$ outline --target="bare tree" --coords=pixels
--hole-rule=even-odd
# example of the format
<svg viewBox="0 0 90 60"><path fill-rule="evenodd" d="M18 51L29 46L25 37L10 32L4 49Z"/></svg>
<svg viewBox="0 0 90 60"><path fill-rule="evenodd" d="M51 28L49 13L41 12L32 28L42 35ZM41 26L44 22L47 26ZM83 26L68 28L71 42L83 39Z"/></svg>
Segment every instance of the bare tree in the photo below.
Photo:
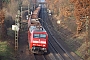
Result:
<svg viewBox="0 0 90 60"><path fill-rule="evenodd" d="M3 10L2 9L2 1L0 0L0 38L4 38L5 34L3 33L4 31L4 21L5 15L3 14L5 14Z"/></svg>

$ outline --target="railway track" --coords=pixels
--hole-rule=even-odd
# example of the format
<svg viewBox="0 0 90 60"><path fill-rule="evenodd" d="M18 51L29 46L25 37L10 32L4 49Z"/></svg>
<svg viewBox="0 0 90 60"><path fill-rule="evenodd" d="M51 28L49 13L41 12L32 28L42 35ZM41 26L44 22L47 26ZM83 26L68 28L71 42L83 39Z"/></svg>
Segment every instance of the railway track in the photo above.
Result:
<svg viewBox="0 0 90 60"><path fill-rule="evenodd" d="M49 40L50 45L49 43L49 47L51 50L50 51L54 53L55 53L53 59L56 60L65 60L63 58L55 48Z"/></svg>
<svg viewBox="0 0 90 60"><path fill-rule="evenodd" d="M51 35L53 39L52 41L53 41L52 44L56 45L53 42L56 42L57 44L66 53L66 55L68 55L71 60L83 60L75 54L75 53L71 52L71 50L70 50L66 47L67 46L67 44L63 45L63 42L59 40L63 40L64 39L64 40L68 38L64 38L67 37L66 35L61 37L60 35L57 36L57 33L54 31L54 29L52 29L52 27L51 27L50 26L48 27L49 32ZM62 32L60 32L62 36ZM59 38L57 37L60 36ZM63 39L62 37L64 37ZM65 60L67 60L66 58ZM48 26L48 24L47 25ZM52 32L54 32L52 33ZM63 34L64 35L64 34ZM55 38L56 37L56 38ZM63 46L62 45L63 45Z"/></svg>
<svg viewBox="0 0 90 60"><path fill-rule="evenodd" d="M50 26L47 27L51 29L49 29L50 31L52 36L54 36L54 40L55 38L57 42L61 44L59 45L64 45L61 47L64 47L69 54L70 55L76 60L84 60L82 59L73 52L67 47L67 44L62 44L66 42L63 41L68 39L66 38L69 38L69 35L73 34L69 31L66 31L66 29L64 30L61 26L60 29L60 33L59 34L61 35L58 35L58 34L50 24L48 24L48 22L46 23ZM51 21L50 20L50 22L51 22ZM64 32L63 33L63 31L64 31ZM52 34L52 32L53 32L53 33ZM66 33L65 34L65 32L66 32ZM67 34L68 34L68 35L67 36ZM59 37L58 38L58 36L59 36Z"/></svg>
<svg viewBox="0 0 90 60"><path fill-rule="evenodd" d="M53 38L52 42L50 39L49 43L50 41L50 43L56 51L60 54L61 57L62 55L62 60L76 60L71 56L70 56L68 52L60 45L54 37L51 37L51 39ZM54 43L54 47L53 45ZM55 49L55 48L56 48L57 49Z"/></svg>
<svg viewBox="0 0 90 60"><path fill-rule="evenodd" d="M49 49L50 53L41 55L34 54L34 56L35 60L63 60L57 55L59 54L54 54L52 53L56 53L51 46L52 45L49 45ZM53 51L52 52L52 50L53 50Z"/></svg>
<svg viewBox="0 0 90 60"><path fill-rule="evenodd" d="M50 35L50 39L51 39L53 40L49 40L49 42L58 53L60 54L61 57L62 55L62 59L65 60L76 60L67 52L57 40L50 31L48 27L48 25L46 25L47 27L47 29ZM53 45L54 45L55 46L53 46ZM57 49L55 49L55 48L56 48Z"/></svg>
<svg viewBox="0 0 90 60"><path fill-rule="evenodd" d="M34 54L35 58L35 60L45 60L47 59L43 56L45 55L40 55Z"/></svg>
<svg viewBox="0 0 90 60"><path fill-rule="evenodd" d="M42 11L45 11L41 13L44 14L44 17L41 16L42 19L43 20L43 22L41 21L42 25L44 25L45 29L48 31L50 37L49 37L49 45L52 46L53 48L50 49L54 49L54 52L56 52L57 55L56 57L57 57L56 60L80 60L80 59L77 59L76 55L74 58L67 50L63 48L63 47L54 36L51 31L52 30L52 26L50 26L50 24L47 24L46 20L49 20L49 18L48 18L48 14L45 12L46 9L42 9ZM65 36L67 36L67 34L65 34L65 35L63 34L62 38L64 36L65 39ZM63 40L61 39L61 40ZM54 32L54 31L53 31ZM68 32L69 33L69 32ZM55 33L54 33L55 34ZM50 47L49 47L50 48ZM54 56L55 56L55 55ZM58 57L57 56L58 56Z"/></svg>

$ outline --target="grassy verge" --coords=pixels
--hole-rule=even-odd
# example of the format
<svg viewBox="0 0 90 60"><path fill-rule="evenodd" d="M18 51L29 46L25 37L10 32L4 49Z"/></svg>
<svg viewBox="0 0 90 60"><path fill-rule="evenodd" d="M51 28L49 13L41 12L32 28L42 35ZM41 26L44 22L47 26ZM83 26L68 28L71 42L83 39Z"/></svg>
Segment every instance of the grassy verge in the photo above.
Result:
<svg viewBox="0 0 90 60"><path fill-rule="evenodd" d="M2 42L0 42L0 59L3 60L15 60L13 59L13 55L12 51L13 51L10 47L9 45L8 47L8 42L6 41Z"/></svg>

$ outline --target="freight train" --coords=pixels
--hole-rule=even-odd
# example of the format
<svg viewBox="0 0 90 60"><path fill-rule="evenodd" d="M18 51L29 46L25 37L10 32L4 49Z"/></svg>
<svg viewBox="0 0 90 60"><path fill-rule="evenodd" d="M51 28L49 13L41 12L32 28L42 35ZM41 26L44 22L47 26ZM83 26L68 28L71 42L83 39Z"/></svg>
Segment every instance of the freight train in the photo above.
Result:
<svg viewBox="0 0 90 60"><path fill-rule="evenodd" d="M28 21L28 38L29 48L33 53L40 54L38 53L42 54L47 52L48 48L48 35L45 29L43 28L45 27L42 27L38 19L39 12L41 8L40 6L38 7L37 7L35 11L34 10Z"/></svg>

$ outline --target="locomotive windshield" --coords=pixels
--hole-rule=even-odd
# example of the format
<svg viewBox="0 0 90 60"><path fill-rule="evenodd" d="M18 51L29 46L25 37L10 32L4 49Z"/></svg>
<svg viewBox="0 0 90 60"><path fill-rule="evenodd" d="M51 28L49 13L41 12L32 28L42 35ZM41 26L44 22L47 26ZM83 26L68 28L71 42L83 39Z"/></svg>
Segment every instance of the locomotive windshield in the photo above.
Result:
<svg viewBox="0 0 90 60"><path fill-rule="evenodd" d="M33 38L46 38L46 34L35 34L34 33Z"/></svg>

